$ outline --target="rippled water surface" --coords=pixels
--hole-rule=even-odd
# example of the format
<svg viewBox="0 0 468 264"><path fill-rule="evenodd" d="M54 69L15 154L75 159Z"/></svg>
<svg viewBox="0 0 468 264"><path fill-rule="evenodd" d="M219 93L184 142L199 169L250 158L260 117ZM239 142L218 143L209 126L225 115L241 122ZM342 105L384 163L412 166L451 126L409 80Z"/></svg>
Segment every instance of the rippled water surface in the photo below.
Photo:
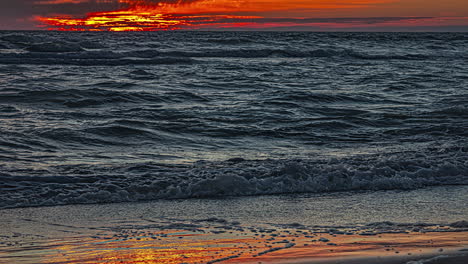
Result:
<svg viewBox="0 0 468 264"><path fill-rule="evenodd" d="M77 203L115 202L170 198L379 189L411 189L431 185L468 184L468 35L464 33L303 33L182 32L114 33L0 32L0 207L32 206Z"/></svg>

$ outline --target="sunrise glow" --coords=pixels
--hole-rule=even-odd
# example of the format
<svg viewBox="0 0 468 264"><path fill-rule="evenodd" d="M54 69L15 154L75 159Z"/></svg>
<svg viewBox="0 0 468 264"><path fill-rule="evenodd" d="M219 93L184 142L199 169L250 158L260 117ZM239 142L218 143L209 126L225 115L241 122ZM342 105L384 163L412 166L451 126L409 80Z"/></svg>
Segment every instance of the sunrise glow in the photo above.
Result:
<svg viewBox="0 0 468 264"><path fill-rule="evenodd" d="M107 4L111 10L88 12L81 15L57 14L41 15L34 17L39 23L38 27L53 30L88 31L142 31L237 28L327 28L331 29L338 28L406 27L449 26L468 25L464 10L450 13L434 9L417 11L410 13L406 11L414 8L412 3L418 0L411 0L403 4L397 0L337 0L331 1L319 0L315 1L293 0L289 1L281 0L250 0L191 0L166 1L148 0L54 0L52 1L36 1L37 5L59 6L72 4L76 5L93 2L95 6L101 6ZM400 3L400 7L395 10L396 3Z"/></svg>

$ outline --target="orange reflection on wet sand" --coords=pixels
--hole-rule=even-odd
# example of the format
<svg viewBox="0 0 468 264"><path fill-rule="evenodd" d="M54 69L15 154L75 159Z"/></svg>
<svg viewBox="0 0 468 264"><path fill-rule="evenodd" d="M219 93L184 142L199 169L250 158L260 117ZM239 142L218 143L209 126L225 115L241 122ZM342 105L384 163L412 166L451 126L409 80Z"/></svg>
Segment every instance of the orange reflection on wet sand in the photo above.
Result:
<svg viewBox="0 0 468 264"><path fill-rule="evenodd" d="M297 235L293 235L272 241L266 237L260 238L252 233L234 234L230 233L214 234L208 232L166 231L155 234L141 234L137 237L121 239L111 238L90 240L75 246L67 245L57 247L56 254L51 254L44 259L44 263L213 263L217 262L228 263L256 263L260 262L279 263L302 261L314 262L335 259L396 256L420 256L466 245L468 240L465 232L447 232L396 234L384 234L372 236L352 235L339 235L321 234L314 239ZM318 241L317 237L326 238L331 242ZM287 244L282 240L291 242Z"/></svg>
<svg viewBox="0 0 468 264"><path fill-rule="evenodd" d="M282 263L288 263L298 261L303 263L303 261L312 262L323 262L327 260L345 259L360 259L384 257L402 257L421 256L439 253L452 249L467 246L468 240L466 232L446 233L437 233L386 234L375 236L343 235L334 237L325 235L334 243L308 243L307 241L299 240L301 244L286 250L273 252L260 258L246 258L242 262L251 263L265 262ZM228 261L225 263L233 263L236 261Z"/></svg>
<svg viewBox="0 0 468 264"><path fill-rule="evenodd" d="M91 240L73 248L69 245L57 247L58 254L53 254L46 257L43 263L169 263L206 263L217 259L229 257L239 251L239 245L253 244L258 243L251 237L246 237L236 238L228 236L216 236L199 233L187 233L187 231L171 231L170 233L162 232L155 236L145 236L128 239L116 239L112 238L106 239Z"/></svg>

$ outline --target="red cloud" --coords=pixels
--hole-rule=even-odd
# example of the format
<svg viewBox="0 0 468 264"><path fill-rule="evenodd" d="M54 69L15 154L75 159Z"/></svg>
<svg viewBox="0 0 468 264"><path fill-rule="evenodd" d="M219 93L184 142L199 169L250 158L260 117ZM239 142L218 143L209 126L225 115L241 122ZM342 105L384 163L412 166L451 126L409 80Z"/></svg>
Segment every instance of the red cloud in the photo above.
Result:
<svg viewBox="0 0 468 264"><path fill-rule="evenodd" d="M65 15L51 16L43 16L38 18L42 25L54 30L136 31L188 29L241 28L297 27L332 28L366 27L381 26L398 26L411 25L415 26L451 24L449 20L445 19L426 17L369 18L326 19L288 18L281 18L267 17L265 13L283 11L284 13L305 14L312 14L321 10L335 10L342 9L355 10L388 3L395 2L395 0L320 0L313 1L307 0L182 0L173 1L169 0L164 1L154 0L42 0L37 3L53 5L71 3L94 2L98 4L110 3L119 4L117 8L113 11L89 13L82 17L74 17ZM462 23L467 24L465 19Z"/></svg>

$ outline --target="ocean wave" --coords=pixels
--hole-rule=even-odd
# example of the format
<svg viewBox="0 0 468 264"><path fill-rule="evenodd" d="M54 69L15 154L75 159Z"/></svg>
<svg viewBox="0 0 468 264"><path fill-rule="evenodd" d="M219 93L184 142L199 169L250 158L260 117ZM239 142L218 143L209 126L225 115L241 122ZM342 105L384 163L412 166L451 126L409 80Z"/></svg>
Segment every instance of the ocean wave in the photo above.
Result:
<svg viewBox="0 0 468 264"><path fill-rule="evenodd" d="M99 127L94 127L86 129L85 132L98 135L112 137L130 137L134 140L136 137L143 136L146 138L150 137L154 134L151 131L144 128L139 128L134 126L130 126L115 124L110 124L112 125L107 125Z"/></svg>
<svg viewBox="0 0 468 264"><path fill-rule="evenodd" d="M51 43L46 43L34 44L27 47L26 50L33 52L59 53L72 52L77 52L84 51L84 49L78 44L71 43L57 42L49 42Z"/></svg>
<svg viewBox="0 0 468 264"><path fill-rule="evenodd" d="M1 58L0 64L10 64L51 65L63 65L86 66L114 66L137 65L153 65L176 64L183 64L196 62L192 59L188 58L168 58L160 57L162 58L144 59L146 60L136 59L81 59L59 58L30 58L26 59L18 58Z"/></svg>
<svg viewBox="0 0 468 264"><path fill-rule="evenodd" d="M40 38L31 35L23 34L8 34L0 37L1 40L14 44L21 44L36 43L41 41Z"/></svg>
<svg viewBox="0 0 468 264"><path fill-rule="evenodd" d="M209 43L213 43L227 45L235 45L252 43L256 43L256 41L252 39L244 37L227 37L225 38L207 38L203 41L205 41Z"/></svg>
<svg viewBox="0 0 468 264"><path fill-rule="evenodd" d="M418 60L427 58L427 56L420 54L387 54L389 55L381 54L367 54L353 50L334 48L327 49L298 50L294 49L216 49L190 52L184 51L175 51L161 52L160 55L175 57L207 58L264 58L273 57L296 58L320 58L343 57L348 57L357 59L374 60L386 60L390 59L409 60Z"/></svg>
<svg viewBox="0 0 468 264"><path fill-rule="evenodd" d="M132 91L130 88L138 84L131 82L100 82L84 86L97 87L100 88L70 89L44 89L11 91L7 92L3 89L0 93L0 102L9 103L21 103L34 104L47 103L57 105L62 105L71 108L77 108L94 107L127 103L129 104L150 103L156 107L157 103L203 102L208 102L210 99L192 92L182 90L178 91L155 92L138 90ZM13 106L0 106L0 113L18 113L17 109Z"/></svg>
<svg viewBox="0 0 468 264"><path fill-rule="evenodd" d="M1 106L0 104L0 115L3 114L5 114L18 113L19 111L16 107L12 106Z"/></svg>
<svg viewBox="0 0 468 264"><path fill-rule="evenodd" d="M4 190L0 194L0 208L88 203L102 203L138 201L162 199L239 196L294 193L312 193L342 191L383 190L400 189L405 190L437 185L468 185L468 153L463 149L439 151L428 153L399 153L374 156L370 155L322 160L247 160L236 158L221 162L197 162L190 166L167 166L149 163L126 165L114 168L113 174L108 174L113 170L108 168L101 172L97 171L83 175L70 175L70 171L90 171L89 166L82 170L65 168L67 175L43 175L0 174L0 187Z"/></svg>
<svg viewBox="0 0 468 264"><path fill-rule="evenodd" d="M62 104L69 107L80 107L95 106L107 104L124 103L135 103L148 101L153 102L161 102L165 99L156 94L138 91L133 92L124 90L120 91L98 88L92 88L90 89L53 89L37 90L21 91L13 93L6 93L0 94L0 102L17 103L45 103Z"/></svg>
<svg viewBox="0 0 468 264"><path fill-rule="evenodd" d="M196 62L195 59L200 58L242 58L246 59L277 58L346 58L356 60L423 60L440 57L455 58L463 58L463 56L450 54L443 55L427 54L378 54L366 53L353 50L336 48L304 50L286 49L207 49L195 51L178 50L166 51L147 49L127 51L112 51L104 49L96 50L86 50L78 44L65 45L54 43L32 44L25 49L31 52L22 52L0 53L0 64L24 64L67 65L90 66L96 65L111 66L138 64L142 65L161 64L186 63Z"/></svg>
<svg viewBox="0 0 468 264"><path fill-rule="evenodd" d="M285 93L276 96L264 102L266 103L277 102L296 102L294 103L303 102L318 102L323 103L344 102L359 103L374 102L380 99L375 95L363 93L359 93L351 95L342 94L324 93L308 91L293 91L295 92Z"/></svg>
<svg viewBox="0 0 468 264"><path fill-rule="evenodd" d="M108 47L96 40L83 40L83 41L68 39L62 36L58 38L56 37L39 35L31 34L28 35L24 34L8 34L6 35L0 36L0 41L28 49L28 50L36 52L68 52L83 51L86 49L100 49Z"/></svg>
<svg viewBox="0 0 468 264"><path fill-rule="evenodd" d="M444 116L452 118L456 117L463 118L467 118L468 116L468 106L464 105L457 105L459 106L455 106L447 107L430 112L431 115L442 116Z"/></svg>

